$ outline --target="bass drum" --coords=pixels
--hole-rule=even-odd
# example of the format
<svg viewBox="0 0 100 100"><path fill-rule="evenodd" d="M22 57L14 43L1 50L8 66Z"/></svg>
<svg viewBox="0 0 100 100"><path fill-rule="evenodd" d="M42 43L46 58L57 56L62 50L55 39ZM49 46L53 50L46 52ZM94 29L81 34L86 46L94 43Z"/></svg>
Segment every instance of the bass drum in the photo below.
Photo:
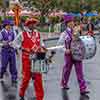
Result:
<svg viewBox="0 0 100 100"><path fill-rule="evenodd" d="M71 46L72 53L73 59L77 60L90 59L95 56L96 52L96 42L95 38L89 35L84 35L86 36L81 36L79 37L79 41L74 42L76 41L72 41Z"/></svg>

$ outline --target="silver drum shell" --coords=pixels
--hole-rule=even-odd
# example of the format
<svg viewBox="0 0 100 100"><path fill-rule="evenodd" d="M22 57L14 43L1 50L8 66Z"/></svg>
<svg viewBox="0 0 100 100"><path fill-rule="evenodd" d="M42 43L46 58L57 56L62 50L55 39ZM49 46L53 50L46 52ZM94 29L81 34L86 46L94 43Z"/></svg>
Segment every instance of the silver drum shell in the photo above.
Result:
<svg viewBox="0 0 100 100"><path fill-rule="evenodd" d="M96 42L95 38L89 35L84 35L86 36L80 36L80 38L82 41L84 45L85 50L84 59L90 59L94 57L96 53L97 45L96 47Z"/></svg>
<svg viewBox="0 0 100 100"><path fill-rule="evenodd" d="M97 49L96 45L96 41L94 37L87 35L83 36L81 36L79 37L79 41L73 41L71 42L71 46L72 56L74 60L81 60L86 59L90 59L94 57L96 53L96 47Z"/></svg>

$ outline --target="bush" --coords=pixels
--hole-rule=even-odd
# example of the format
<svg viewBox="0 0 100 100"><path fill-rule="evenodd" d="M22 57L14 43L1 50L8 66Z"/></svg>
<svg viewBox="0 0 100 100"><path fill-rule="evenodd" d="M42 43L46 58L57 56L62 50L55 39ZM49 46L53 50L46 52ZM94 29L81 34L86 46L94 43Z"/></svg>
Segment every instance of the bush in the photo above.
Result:
<svg viewBox="0 0 100 100"><path fill-rule="evenodd" d="M50 19L50 20L52 24L54 24L58 23L60 18L58 17L60 16L53 16L48 18Z"/></svg>

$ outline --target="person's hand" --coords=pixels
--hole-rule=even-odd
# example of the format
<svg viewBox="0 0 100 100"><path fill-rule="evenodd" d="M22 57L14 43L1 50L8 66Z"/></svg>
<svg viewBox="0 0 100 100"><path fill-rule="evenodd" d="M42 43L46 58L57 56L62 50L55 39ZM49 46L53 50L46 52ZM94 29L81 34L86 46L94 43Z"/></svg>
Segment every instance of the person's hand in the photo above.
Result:
<svg viewBox="0 0 100 100"><path fill-rule="evenodd" d="M41 50L39 50L43 53L47 52L47 49L45 47L41 47Z"/></svg>
<svg viewBox="0 0 100 100"><path fill-rule="evenodd" d="M9 44L11 47L15 47L14 43L13 42L9 42Z"/></svg>
<svg viewBox="0 0 100 100"><path fill-rule="evenodd" d="M8 41L2 41L3 45L8 45Z"/></svg>
<svg viewBox="0 0 100 100"><path fill-rule="evenodd" d="M35 52L41 53L39 52L44 53L48 50L46 48L42 47L38 47L36 51L35 49Z"/></svg>
<svg viewBox="0 0 100 100"><path fill-rule="evenodd" d="M25 51L30 53L31 51L29 48L25 48Z"/></svg>
<svg viewBox="0 0 100 100"><path fill-rule="evenodd" d="M70 49L66 49L65 53L68 54L72 53L71 52L71 50Z"/></svg>

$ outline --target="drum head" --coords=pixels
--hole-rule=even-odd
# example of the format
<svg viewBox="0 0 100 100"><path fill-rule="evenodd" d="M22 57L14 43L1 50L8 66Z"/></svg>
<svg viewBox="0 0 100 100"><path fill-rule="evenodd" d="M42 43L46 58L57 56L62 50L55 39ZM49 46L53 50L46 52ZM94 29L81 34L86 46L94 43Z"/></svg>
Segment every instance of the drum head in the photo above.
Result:
<svg viewBox="0 0 100 100"><path fill-rule="evenodd" d="M97 49L96 45L96 41L95 38L89 35L85 35L87 36L80 36L80 38L84 45L85 51L84 59L90 59L94 57L96 53L96 47Z"/></svg>
<svg viewBox="0 0 100 100"><path fill-rule="evenodd" d="M71 50L73 59L76 60L80 61L84 59L85 52L84 43L80 40L82 39L77 39L79 40L75 40L73 41L72 39L71 46Z"/></svg>

